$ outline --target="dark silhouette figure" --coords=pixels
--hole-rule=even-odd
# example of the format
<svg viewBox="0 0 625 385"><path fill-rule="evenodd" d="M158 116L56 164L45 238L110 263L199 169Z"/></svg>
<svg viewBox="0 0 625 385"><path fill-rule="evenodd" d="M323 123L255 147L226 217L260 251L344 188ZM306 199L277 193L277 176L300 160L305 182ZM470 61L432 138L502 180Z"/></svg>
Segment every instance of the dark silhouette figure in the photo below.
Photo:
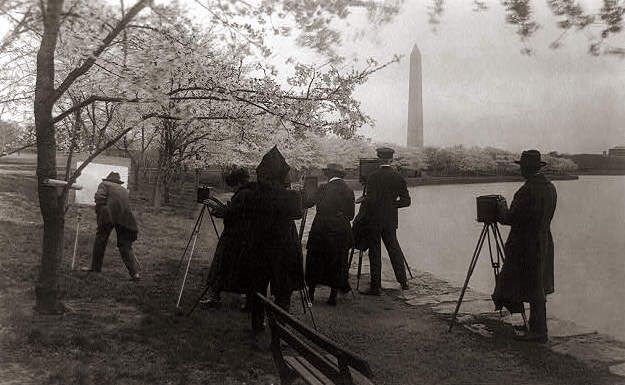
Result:
<svg viewBox="0 0 625 385"><path fill-rule="evenodd" d="M524 302L529 302L530 306L529 332L516 338L521 340L545 343L548 339L548 334L546 318L546 295L554 292L554 245L550 225L556 208L557 196L555 187L539 170L546 164L540 160L540 153L536 150L523 151L519 164L526 182L515 194L509 209L503 205L500 209L502 213L499 223L512 226L505 247L506 258L492 297L498 310L505 306L512 312L522 312Z"/></svg>

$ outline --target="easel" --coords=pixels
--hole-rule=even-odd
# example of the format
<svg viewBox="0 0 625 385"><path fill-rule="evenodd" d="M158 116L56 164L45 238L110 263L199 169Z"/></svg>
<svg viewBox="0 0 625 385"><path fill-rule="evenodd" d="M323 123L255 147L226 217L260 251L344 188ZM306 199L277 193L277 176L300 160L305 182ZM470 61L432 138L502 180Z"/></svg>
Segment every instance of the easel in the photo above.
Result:
<svg viewBox="0 0 625 385"><path fill-rule="evenodd" d="M80 212L77 212L77 216L76 229L75 233L73 251L71 265L71 270L73 271L75 267L75 261L77 250L77 246L79 230L79 226L81 217ZM48 187L61 188L65 187L68 183L67 181L54 179L43 179L43 185ZM80 185L72 184L68 189L75 190L81 190L84 188Z"/></svg>

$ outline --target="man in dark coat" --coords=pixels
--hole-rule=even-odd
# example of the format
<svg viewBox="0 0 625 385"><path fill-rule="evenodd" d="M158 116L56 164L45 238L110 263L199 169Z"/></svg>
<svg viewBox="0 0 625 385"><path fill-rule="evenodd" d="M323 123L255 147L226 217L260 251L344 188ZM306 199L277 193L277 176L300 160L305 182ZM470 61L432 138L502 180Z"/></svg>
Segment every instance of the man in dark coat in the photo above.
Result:
<svg viewBox="0 0 625 385"><path fill-rule="evenodd" d="M516 193L509 209L503 204L500 209L502 213L499 221L503 224L510 225L511 229L505 245L505 254L506 258L494 290L493 299L498 310L505 306L512 312L519 312L523 310L523 302L529 302L530 306L529 332L516 339L545 343L548 339L546 317L546 295L554 292L554 246L550 226L556 207L557 196L555 187L539 170L546 164L540 160L540 153L536 150L523 151L519 164L526 182Z"/></svg>
<svg viewBox="0 0 625 385"><path fill-rule="evenodd" d="M250 186L231 206L235 213L248 221L249 229L246 239L240 240L245 243L242 252L228 263L231 267L224 274L223 290L248 294L252 319L252 327L254 334L263 330L264 313L262 304L254 293L266 294L269 283L276 303L287 311L289 309L291 295L294 290L304 289L303 255L294 220L302 217L302 205L299 193L286 188L289 166L275 145L263 158L256 170L257 183Z"/></svg>
<svg viewBox="0 0 625 385"><path fill-rule="evenodd" d="M122 186L123 182L117 172L111 172L99 185L94 197L97 217L97 230L93 250L91 271L100 272L102 268L104 254L109 237L114 227L116 231L118 249L122 259L132 279L136 280L140 279L138 262L133 253L132 244L137 238L138 229L136 221L130 207L128 191Z"/></svg>
<svg viewBox="0 0 625 385"><path fill-rule="evenodd" d="M343 180L345 173L342 166L331 162L323 172L329 179L328 183L321 185L315 195L313 202L316 206L316 213L309 234L307 245L306 270L306 279L309 289L310 298L314 299L315 286L320 284L330 286L331 292L327 303L332 306L336 305L337 289L345 293L351 290L348 279L348 255L353 243L350 221L354 218L355 208L355 199L353 190Z"/></svg>
<svg viewBox="0 0 625 385"><path fill-rule="evenodd" d="M398 224L398 208L408 207L411 202L410 196L404 178L390 166L394 150L386 147L376 149L381 166L368 177L366 187L366 193L363 203L366 213L369 230L371 235L369 251L371 283L369 289L361 294L370 295L381 295L381 241L383 241L386 248L397 280L405 291L408 287L404 263L405 259L397 238L396 231Z"/></svg>

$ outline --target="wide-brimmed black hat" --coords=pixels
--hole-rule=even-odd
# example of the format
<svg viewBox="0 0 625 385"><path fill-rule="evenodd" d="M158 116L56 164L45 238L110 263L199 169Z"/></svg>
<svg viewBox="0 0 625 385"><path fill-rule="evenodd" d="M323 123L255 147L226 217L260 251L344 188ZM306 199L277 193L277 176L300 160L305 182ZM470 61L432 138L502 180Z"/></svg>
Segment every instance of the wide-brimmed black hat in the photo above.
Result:
<svg viewBox="0 0 625 385"><path fill-rule="evenodd" d="M329 175L341 177L341 178L345 176L345 172L344 167L340 164L334 163L331 163L327 164L326 168L322 169L323 173L327 176Z"/></svg>
<svg viewBox="0 0 625 385"><path fill-rule="evenodd" d="M376 149L377 157L381 159L392 159L395 151L392 148L388 147L380 147Z"/></svg>
<svg viewBox="0 0 625 385"><path fill-rule="evenodd" d="M514 162L520 165L524 165L538 167L544 167L547 163L541 160L541 153L537 150L528 150L522 152L520 160Z"/></svg>
<svg viewBox="0 0 625 385"><path fill-rule="evenodd" d="M256 169L256 173L258 181L275 182L281 183L285 181L290 169L290 168L285 159L276 146L274 146L270 151L265 154Z"/></svg>
<svg viewBox="0 0 625 385"><path fill-rule="evenodd" d="M103 181L107 181L119 184L121 184L125 183L121 180L120 175L119 173L115 172L110 172L108 176L107 177L103 179Z"/></svg>

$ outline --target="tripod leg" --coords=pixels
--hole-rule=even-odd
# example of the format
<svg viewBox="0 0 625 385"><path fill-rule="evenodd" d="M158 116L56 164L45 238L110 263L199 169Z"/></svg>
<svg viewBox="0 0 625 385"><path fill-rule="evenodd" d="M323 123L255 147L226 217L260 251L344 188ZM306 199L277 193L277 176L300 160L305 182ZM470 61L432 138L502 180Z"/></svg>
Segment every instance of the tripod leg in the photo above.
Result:
<svg viewBox="0 0 625 385"><path fill-rule="evenodd" d="M361 275L362 264L363 256L363 251L361 250L359 250L359 258L357 272L357 283L356 290L360 289L359 288L359 283Z"/></svg>
<svg viewBox="0 0 625 385"><path fill-rule="evenodd" d="M501 234L498 227L496 223L494 223L493 226L495 231L497 235L497 238L499 242L498 246L503 263L505 261L504 247L505 243L503 241Z"/></svg>
<svg viewBox="0 0 625 385"><path fill-rule="evenodd" d="M475 266L483 245L486 235L487 225L485 224L478 239L469 267L460 295L449 326L448 332L451 332L452 329L465 293L471 276L474 270Z"/></svg>
<svg viewBox="0 0 625 385"><path fill-rule="evenodd" d="M348 262L348 271L351 268L354 254L355 250L355 249L352 248L350 254Z"/></svg>
<svg viewBox="0 0 625 385"><path fill-rule="evenodd" d="M211 287L211 286L212 285L208 284L200 295L197 299L194 304L190 310L187 314L187 316L190 316L196 308L200 302L201 300Z"/></svg>
<svg viewBox="0 0 625 385"><path fill-rule="evenodd" d="M220 239L220 235L217 228L213 217L212 214L209 209L207 209L208 213L214 229L216 235L218 239Z"/></svg>
<svg viewBox="0 0 625 385"><path fill-rule="evenodd" d="M182 295L186 281L188 274L194 251L195 246L197 239L199 231L199 227L198 226L198 230L195 234L193 238L193 243L191 249L189 258L185 272L180 290L177 302L176 307L179 308L181 300Z"/></svg>
<svg viewBox="0 0 625 385"><path fill-rule="evenodd" d="M197 231L199 231L199 227L202 221L202 220L206 206L203 206L194 225L192 232L192 235L190 236L188 241L178 263L177 272L179 271L185 256L194 236Z"/></svg>
<svg viewBox="0 0 625 385"><path fill-rule="evenodd" d="M405 256L403 256L404 262L407 269L409 273L411 279L413 279L414 278L410 267L408 264L407 260L406 260Z"/></svg>

